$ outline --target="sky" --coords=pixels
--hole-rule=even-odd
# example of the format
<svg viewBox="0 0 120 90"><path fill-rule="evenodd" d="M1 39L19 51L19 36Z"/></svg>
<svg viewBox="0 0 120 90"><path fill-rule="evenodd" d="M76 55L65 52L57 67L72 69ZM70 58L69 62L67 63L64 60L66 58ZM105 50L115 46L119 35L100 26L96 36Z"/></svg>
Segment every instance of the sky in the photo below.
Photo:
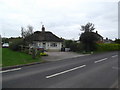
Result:
<svg viewBox="0 0 120 90"><path fill-rule="evenodd" d="M83 31L80 31L81 25L85 25L89 22L93 23L94 24L96 29L93 31L96 31L105 38L113 39L118 38L118 1L120 0L0 0L0 33L2 36L3 37L16 37L21 36L21 27L27 28L28 25L30 25L34 27L34 31L41 31L41 22L45 25L46 31L50 31L59 37L66 39L78 40L81 33L83 33Z"/></svg>

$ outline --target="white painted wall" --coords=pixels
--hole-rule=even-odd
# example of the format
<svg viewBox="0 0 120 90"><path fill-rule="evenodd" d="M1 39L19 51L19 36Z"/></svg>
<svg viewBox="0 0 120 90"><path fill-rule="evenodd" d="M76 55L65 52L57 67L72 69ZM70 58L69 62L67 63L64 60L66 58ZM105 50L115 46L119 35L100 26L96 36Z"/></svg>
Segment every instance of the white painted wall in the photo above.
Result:
<svg viewBox="0 0 120 90"><path fill-rule="evenodd" d="M62 47L62 42L37 42L37 45L43 47L44 46L43 43L45 43L45 49L48 50L59 50L60 51ZM52 43L56 43L57 46L53 47L55 46L51 46Z"/></svg>

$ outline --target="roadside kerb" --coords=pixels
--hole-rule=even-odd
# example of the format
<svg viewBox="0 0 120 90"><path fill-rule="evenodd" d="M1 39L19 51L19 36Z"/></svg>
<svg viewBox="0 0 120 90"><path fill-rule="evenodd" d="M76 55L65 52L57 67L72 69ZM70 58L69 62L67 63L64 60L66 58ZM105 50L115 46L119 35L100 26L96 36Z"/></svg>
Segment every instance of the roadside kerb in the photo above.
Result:
<svg viewBox="0 0 120 90"><path fill-rule="evenodd" d="M26 64L20 65L10 66L6 67L2 67L1 71L2 70L6 70L11 69L18 68L26 66L34 65L43 63L47 63L47 61L43 61L45 62L37 62Z"/></svg>

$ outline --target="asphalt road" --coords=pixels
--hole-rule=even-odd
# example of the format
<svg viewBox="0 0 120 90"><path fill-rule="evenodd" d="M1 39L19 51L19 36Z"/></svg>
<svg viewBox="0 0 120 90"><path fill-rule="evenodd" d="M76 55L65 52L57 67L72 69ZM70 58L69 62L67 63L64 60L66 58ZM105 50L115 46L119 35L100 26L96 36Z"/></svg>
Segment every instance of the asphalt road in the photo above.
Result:
<svg viewBox="0 0 120 90"><path fill-rule="evenodd" d="M46 63L35 65L19 68L13 70L5 71L2 72L2 87L5 88L112 88L117 87L118 81L118 72L120 69L119 67L118 69L118 52L110 52L106 53L96 54L84 56L75 58L67 59L64 60L47 63Z"/></svg>

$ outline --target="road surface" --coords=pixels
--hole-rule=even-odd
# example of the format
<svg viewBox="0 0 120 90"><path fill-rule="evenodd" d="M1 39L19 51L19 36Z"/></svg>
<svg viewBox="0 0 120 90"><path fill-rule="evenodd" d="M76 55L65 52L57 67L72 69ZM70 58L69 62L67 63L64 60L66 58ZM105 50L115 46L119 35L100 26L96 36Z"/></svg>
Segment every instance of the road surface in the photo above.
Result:
<svg viewBox="0 0 120 90"><path fill-rule="evenodd" d="M14 69L0 72L1 74L2 72L2 79L3 85L2 83L3 88L110 88L119 87L117 86L118 82L118 72L120 69L119 67L118 69L118 52L108 52L106 53L102 53L90 55L75 58L60 60L62 61L58 61L46 63L35 65L19 68Z"/></svg>

